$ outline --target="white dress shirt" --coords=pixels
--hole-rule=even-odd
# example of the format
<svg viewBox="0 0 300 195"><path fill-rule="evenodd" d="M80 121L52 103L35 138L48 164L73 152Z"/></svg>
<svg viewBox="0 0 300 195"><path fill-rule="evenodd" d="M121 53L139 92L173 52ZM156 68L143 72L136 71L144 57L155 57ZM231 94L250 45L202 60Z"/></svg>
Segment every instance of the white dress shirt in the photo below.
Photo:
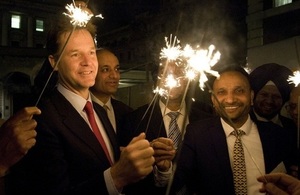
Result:
<svg viewBox="0 0 300 195"><path fill-rule="evenodd" d="M258 194L262 184L258 182L256 178L264 174L265 174L265 168L263 151L261 142L258 130L256 124L251 120L248 114L248 118L243 126L239 128L245 132L245 135L241 136L244 151L246 167L247 185L247 190L249 195ZM229 125L221 118L221 122L227 138L228 151L230 157L231 167L233 163L233 151L234 145L236 138L235 136L230 134L234 129Z"/></svg>
<svg viewBox="0 0 300 195"><path fill-rule="evenodd" d="M278 125L282 127L283 127L281 120L279 118L278 114L275 116L270 120L267 119L260 116L254 111L254 115L255 114L258 121L269 122L273 122L273 123Z"/></svg>

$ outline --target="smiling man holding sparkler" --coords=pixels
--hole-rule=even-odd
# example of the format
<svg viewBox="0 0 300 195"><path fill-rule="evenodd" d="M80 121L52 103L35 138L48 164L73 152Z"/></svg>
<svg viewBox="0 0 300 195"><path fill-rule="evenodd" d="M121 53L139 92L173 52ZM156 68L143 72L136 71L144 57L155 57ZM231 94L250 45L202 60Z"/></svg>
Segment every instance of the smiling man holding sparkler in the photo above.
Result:
<svg viewBox="0 0 300 195"><path fill-rule="evenodd" d="M54 70L58 71L59 80L57 88L46 98L42 99L39 105L42 111L41 116L36 118L38 124L37 128L36 146L16 166L11 169L11 173L7 181L7 194L35 194L39 195L51 194L55 195L62 194L90 194L119 194L126 185L141 179L151 172L154 161L153 156L154 152L150 144L145 138L145 134L141 134L131 140L130 144L120 150L115 134L104 109L100 106L92 102L89 88L94 85L98 66L95 44L93 37L95 32L94 26L89 23L85 26L72 26L66 18L57 21L48 35L47 47L49 54L49 60Z"/></svg>
<svg viewBox="0 0 300 195"><path fill-rule="evenodd" d="M220 117L217 117L188 124L175 174L173 186L171 192L186 191L191 194L225 194L229 195L236 194L259 194L259 190L262 185L255 179L265 173L285 171L284 163L288 162L290 150L288 139L282 128L274 124L256 121L250 118L249 113L254 95L249 83L248 75L241 67L231 67L219 72L220 77L214 80L213 85L211 98L214 106ZM235 142L242 145L236 147L239 151L234 150ZM237 185L242 183L242 187ZM239 130L244 131L241 134ZM239 167L239 170L234 169Z"/></svg>

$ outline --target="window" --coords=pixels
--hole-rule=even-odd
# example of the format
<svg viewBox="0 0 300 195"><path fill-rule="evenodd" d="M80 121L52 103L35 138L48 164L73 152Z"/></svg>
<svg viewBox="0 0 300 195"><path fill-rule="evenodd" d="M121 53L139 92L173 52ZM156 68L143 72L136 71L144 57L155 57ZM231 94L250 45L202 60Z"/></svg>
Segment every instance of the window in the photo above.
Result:
<svg viewBox="0 0 300 195"><path fill-rule="evenodd" d="M11 28L13 28L20 29L21 17L20 15L12 15L11 18Z"/></svg>
<svg viewBox="0 0 300 195"><path fill-rule="evenodd" d="M282 6L287 4L292 3L292 0L274 0L274 7L277 7Z"/></svg>
<svg viewBox="0 0 300 195"><path fill-rule="evenodd" d="M43 32L44 30L44 21L39 19L36 19L36 29L35 30L39 32Z"/></svg>

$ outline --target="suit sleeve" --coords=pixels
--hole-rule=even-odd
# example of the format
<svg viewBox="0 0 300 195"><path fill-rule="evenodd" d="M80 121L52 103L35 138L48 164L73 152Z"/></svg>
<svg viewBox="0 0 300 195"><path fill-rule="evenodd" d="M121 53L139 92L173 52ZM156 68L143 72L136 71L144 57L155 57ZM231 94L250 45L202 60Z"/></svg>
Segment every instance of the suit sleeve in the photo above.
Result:
<svg viewBox="0 0 300 195"><path fill-rule="evenodd" d="M80 177L80 175L70 175L70 173L77 173L73 170L69 171L71 168L70 163L72 163L71 157L64 151L68 145L63 143L59 134L58 134L51 128L40 120L38 120L37 135L37 143L20 162L13 167L10 174L7 179L6 186L7 194L30 194L35 195L42 194L46 195L69 194L108 194L105 184L103 173L104 172L100 170L91 177L82 178L81 182L71 185L71 183L75 183L70 179ZM84 166L90 166L82 161L87 159L77 160L76 164L83 163L77 169L84 169Z"/></svg>

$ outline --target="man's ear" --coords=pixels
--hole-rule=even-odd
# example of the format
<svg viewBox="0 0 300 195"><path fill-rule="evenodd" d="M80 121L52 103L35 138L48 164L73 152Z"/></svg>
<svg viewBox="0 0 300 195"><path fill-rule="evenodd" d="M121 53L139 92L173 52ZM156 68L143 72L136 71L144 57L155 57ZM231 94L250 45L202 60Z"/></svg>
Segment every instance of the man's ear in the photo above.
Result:
<svg viewBox="0 0 300 195"><path fill-rule="evenodd" d="M49 55L48 58L49 61L52 67L52 69L53 67L56 72L58 70L56 65L56 61L53 55Z"/></svg>

